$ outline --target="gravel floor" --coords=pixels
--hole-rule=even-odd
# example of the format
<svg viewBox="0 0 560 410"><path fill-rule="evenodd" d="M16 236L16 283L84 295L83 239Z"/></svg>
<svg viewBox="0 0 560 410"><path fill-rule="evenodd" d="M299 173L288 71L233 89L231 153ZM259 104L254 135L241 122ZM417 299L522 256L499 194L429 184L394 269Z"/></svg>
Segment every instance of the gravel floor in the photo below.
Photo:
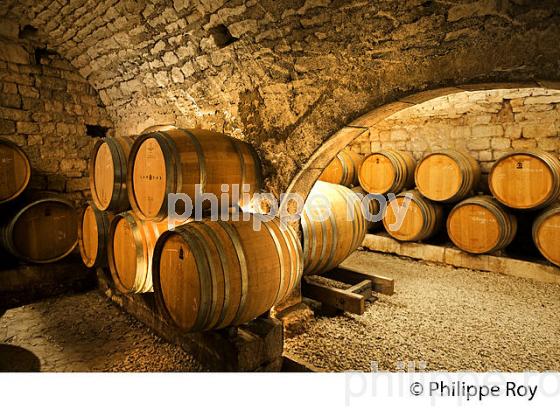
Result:
<svg viewBox="0 0 560 410"><path fill-rule="evenodd" d="M353 370L371 370L372 362L376 362L379 370L399 370L413 366L429 370L468 371L560 371L560 286L500 275L441 266L375 253L357 252L344 263L348 266L367 268L396 280L396 295L380 296L379 300L369 306L363 316L345 314L333 317L318 317L311 322L305 334L286 340L284 349L318 367L330 371ZM111 304L94 290L85 294L62 297L7 311L0 319L0 343L9 343L29 350L39 357L43 371L202 371L204 367L187 353L155 336L144 326Z"/></svg>
<svg viewBox="0 0 560 410"><path fill-rule="evenodd" d="M0 343L15 345L29 350L40 359L42 371L100 371L137 372L141 371L156 372L189 371L202 371L203 367L192 357L178 347L167 343L151 333L149 329L115 307L96 291L83 294L61 297L7 311L0 319Z"/></svg>
<svg viewBox="0 0 560 410"><path fill-rule="evenodd" d="M352 370L369 371L375 361L379 370L399 370L411 367L445 371L560 371L560 286L496 274L442 266L381 254L366 252L356 252L345 262L346 266L361 267L395 279L396 293L392 296L380 295L379 300L369 306L363 316L345 314L334 317L317 317L310 325L306 333L286 341L285 350L322 369L331 371Z"/></svg>

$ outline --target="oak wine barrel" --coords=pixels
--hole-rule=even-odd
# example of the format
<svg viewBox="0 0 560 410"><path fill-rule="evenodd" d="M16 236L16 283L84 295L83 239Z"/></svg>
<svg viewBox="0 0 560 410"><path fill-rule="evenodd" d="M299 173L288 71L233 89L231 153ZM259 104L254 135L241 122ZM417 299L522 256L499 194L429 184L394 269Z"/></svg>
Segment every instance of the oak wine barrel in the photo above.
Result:
<svg viewBox="0 0 560 410"><path fill-rule="evenodd" d="M375 152L366 157L361 166L359 172L359 182L361 187L369 193L378 194L397 193L410 188L414 185L414 172L416 165L414 158L408 153L400 151L387 149Z"/></svg>
<svg viewBox="0 0 560 410"><path fill-rule="evenodd" d="M19 209L15 214L8 216L7 222L0 231L0 244L8 252L18 258L33 263L48 263L58 261L72 252L77 243L77 230L78 220L76 211L72 203L62 198L48 197L29 202Z"/></svg>
<svg viewBox="0 0 560 410"><path fill-rule="evenodd" d="M560 161L556 155L541 150L527 150L508 153L495 162L490 172L488 180L490 189L494 197L503 204L511 208L525 210L538 209L550 205L560 198Z"/></svg>
<svg viewBox="0 0 560 410"><path fill-rule="evenodd" d="M6 139L0 138L0 204L7 202L16 198L24 191L28 184L31 176L31 168L29 160L24 151L14 143Z"/></svg>
<svg viewBox="0 0 560 410"><path fill-rule="evenodd" d="M474 191L478 186L480 180L481 172L478 162L470 155L466 152L449 149L432 152L425 156L419 163L415 171L415 181L417 189L423 196L433 201L450 203L460 201Z"/></svg>
<svg viewBox="0 0 560 410"><path fill-rule="evenodd" d="M359 197L352 191L344 186L318 181L312 189L304 206L301 218L303 236L304 274L319 274L332 269L337 266L362 244L367 230L366 220L364 216L364 211Z"/></svg>
<svg viewBox="0 0 560 410"><path fill-rule="evenodd" d="M548 208L537 217L533 224L532 234L534 243L544 257L555 265L560 266L560 204L555 204Z"/></svg>
<svg viewBox="0 0 560 410"><path fill-rule="evenodd" d="M289 295L301 278L303 267L301 246L294 232L287 226L283 230L277 220L261 221L260 229L255 230L253 223L258 216L247 214L249 221L244 216L238 221L212 221L208 219L191 222L161 236L156 245L153 267L154 289L157 304L166 319L185 333L219 328L245 323L266 312Z"/></svg>
<svg viewBox="0 0 560 410"><path fill-rule="evenodd" d="M117 289L124 294L152 292L153 288L152 277L152 261L154 247L159 236L168 229L167 219L159 222L142 221L133 211L116 215L110 225L107 252L108 263L113 280Z"/></svg>
<svg viewBox="0 0 560 410"><path fill-rule="evenodd" d="M382 212L380 202L373 195L375 194L369 194L365 191L359 186L355 186L357 187L352 188L352 191L357 194L361 201L364 206L364 208L368 210L369 215L364 214L366 219L367 230L372 231L382 226ZM378 219L377 221L373 219Z"/></svg>
<svg viewBox="0 0 560 410"><path fill-rule="evenodd" d="M219 207L223 184L227 186L230 197L229 206L236 205L232 193L237 188L241 192L246 184L249 196L259 191L262 185L261 168L260 161L256 152L251 145L223 134L205 130L172 128L142 135L134 142L130 156L128 177L129 199L133 209L143 220L161 220L167 216L168 193L183 193L188 195L195 207L195 196L204 193L217 195ZM244 201L238 200L240 206L246 205ZM205 201L204 207L208 207L209 202ZM177 204L182 205L182 200Z"/></svg>
<svg viewBox="0 0 560 410"><path fill-rule="evenodd" d="M441 226L443 217L443 210L442 206L425 198L416 190L412 190L403 192L388 202L383 220L383 224L387 232L396 239L402 241L421 241L429 238L438 232ZM407 198L411 198L407 206Z"/></svg>
<svg viewBox="0 0 560 410"><path fill-rule="evenodd" d="M359 154L348 149L345 149L337 154L337 156L332 160L319 177L319 181L321 181L350 187L354 185L358 185L358 173L363 160L363 157Z"/></svg>
<svg viewBox="0 0 560 410"><path fill-rule="evenodd" d="M81 257L83 262L88 268L97 267L104 267L107 263L107 246L109 235L110 222L114 219L114 214L98 210L93 203L89 203L84 209L79 219L78 230L78 241Z"/></svg>
<svg viewBox="0 0 560 410"><path fill-rule="evenodd" d="M130 208L127 191L127 167L128 159L134 139L131 137L108 137L101 140L97 141L92 150L89 166L89 183L93 201L96 207L102 211L122 212Z"/></svg>
<svg viewBox="0 0 560 410"><path fill-rule="evenodd" d="M469 253L478 254L488 253L503 249L513 241L517 231L517 221L515 216L507 212L501 204L490 196L476 196L465 200L456 205L449 214L447 221L447 231L450 238L457 247Z"/></svg>

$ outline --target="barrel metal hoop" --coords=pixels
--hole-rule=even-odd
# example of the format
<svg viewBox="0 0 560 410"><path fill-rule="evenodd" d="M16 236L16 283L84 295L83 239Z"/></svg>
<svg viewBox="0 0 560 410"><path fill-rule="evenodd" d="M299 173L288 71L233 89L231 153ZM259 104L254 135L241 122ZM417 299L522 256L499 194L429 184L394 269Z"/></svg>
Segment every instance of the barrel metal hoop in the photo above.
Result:
<svg viewBox="0 0 560 410"><path fill-rule="evenodd" d="M317 254L317 244L318 240L317 231L317 226L320 225L323 231L324 227L322 223L316 222L310 219L310 236L312 239L312 245L310 250L309 261L313 261ZM313 264L306 267L306 273L313 273L317 268L317 266L321 261L318 257Z"/></svg>
<svg viewBox="0 0 560 410"><path fill-rule="evenodd" d="M166 195L157 216L159 218L166 218L168 211L168 194L174 193L182 188L182 165L179 156L177 147L173 139L166 131L157 131L152 134L145 134L148 135L153 135L159 143L164 155L168 160L165 161L166 177L166 185L165 189Z"/></svg>
<svg viewBox="0 0 560 410"><path fill-rule="evenodd" d="M280 242L273 228L265 221L263 223L265 227L266 227L268 231L270 236L274 242L275 246L277 250L277 255L279 263L280 268L280 272L279 285L277 289L273 304L274 306L278 302L281 295L280 290L284 288L285 284L285 275L284 256Z"/></svg>
<svg viewBox="0 0 560 410"><path fill-rule="evenodd" d="M99 258L95 266L100 266L106 263L107 257L107 248L108 238L110 227L110 221L106 214L100 211L101 220L102 220L103 233L99 233L100 241L98 246L101 251L98 255Z"/></svg>
<svg viewBox="0 0 560 410"><path fill-rule="evenodd" d="M178 326L174 319L172 317L165 303L161 282L160 272L161 252L168 237L174 234L177 234L178 230L174 232L168 231L163 233L158 239L154 247L154 254L152 266L152 276L154 296L158 312L162 314L166 322L173 323Z"/></svg>
<svg viewBox="0 0 560 410"><path fill-rule="evenodd" d="M326 266L323 263L325 256L326 252L327 232L325 222L324 220L321 224L322 243L321 250L318 262L319 264L319 268ZM332 211L329 214L329 222L332 228L331 230L333 238L336 244L336 228L333 220ZM329 255L329 262L332 257L332 250L336 247L333 246ZM329 209L333 209L330 206Z"/></svg>
<svg viewBox="0 0 560 410"><path fill-rule="evenodd" d="M208 246L201 246L206 257L208 268L209 281L205 281L203 285L208 285L209 282L209 294L211 295L209 299L204 299L201 298L201 304L206 300L211 302L207 303L208 309L206 316L203 323L203 330L206 330L213 325L212 321L218 308L216 304L217 298L217 280L216 276L217 274L211 265L212 255ZM199 234L203 231L209 234L210 230L205 229L206 225L202 222L198 223L189 224L189 229L192 230L198 231L198 235L192 235L197 237L197 240L201 240L201 235ZM223 255L219 253L220 260L223 267ZM203 290L206 286L202 286ZM213 240L216 238L210 238Z"/></svg>
<svg viewBox="0 0 560 410"><path fill-rule="evenodd" d="M246 166L244 156L240 145L238 140L234 138L230 139L232 145L238 156L240 162L241 180L241 185L239 188L239 192L240 196L243 191L244 186L246 182ZM240 202L241 198L240 197L238 202Z"/></svg>
<svg viewBox="0 0 560 410"><path fill-rule="evenodd" d="M91 151L90 156L91 159L88 166L89 181L90 193L91 191L93 201L100 207L100 202L96 192L94 181L95 169L95 159L98 151L101 145L103 144L104 140L98 140L94 145Z"/></svg>
<svg viewBox="0 0 560 410"><path fill-rule="evenodd" d="M402 180L403 177L400 171L399 162L395 153L389 149L385 151L381 151L380 154L387 158L391 164L393 168L395 173L395 177L392 184L389 188L387 192L395 192L399 191L404 183Z"/></svg>
<svg viewBox="0 0 560 410"><path fill-rule="evenodd" d="M343 157L342 153L338 153L336 158L338 159L341 164L342 168L341 184L347 185L346 184L348 183L347 180L349 176L349 171L346 162Z"/></svg>
<svg viewBox="0 0 560 410"><path fill-rule="evenodd" d="M418 207L422 215L422 220L423 224L421 229L419 233L412 239L416 241L427 239L428 234L430 226L427 226L426 222L428 221L429 211L428 207L426 206L426 202L419 196L414 195L412 200Z"/></svg>
<svg viewBox="0 0 560 410"><path fill-rule="evenodd" d="M103 141L107 144L111 153L113 165L114 175L112 194L108 209L117 209L119 204L122 202L123 194L125 198L127 193L126 189L127 167L126 155L120 145L114 138L107 138Z"/></svg>
<svg viewBox="0 0 560 410"><path fill-rule="evenodd" d="M236 251L241 273L241 297L239 306L235 317L232 323L235 325L245 312L247 300L248 286L249 277L247 263L244 249L237 229L226 222L222 221L217 221L220 226L228 233Z"/></svg>
<svg viewBox="0 0 560 410"><path fill-rule="evenodd" d="M204 258L200 257L204 254L206 256L205 248L197 236L191 232L192 226L189 224L179 231L182 238L190 249L196 264L199 275L200 289L200 300L198 314L191 331L198 331L204 329L207 325L211 307L209 302L212 292L211 270L207 257ZM193 222L194 225L200 222Z"/></svg>
<svg viewBox="0 0 560 410"><path fill-rule="evenodd" d="M78 244L82 258L87 257L87 264L84 260L85 267L91 268L99 265L105 256L105 239L107 236L107 219L104 213L100 212L90 203L89 203L81 210L78 221ZM96 255L92 258L85 254L83 229L83 225L85 213L89 205L92 209L97 229L97 240L98 242Z"/></svg>
<svg viewBox="0 0 560 410"><path fill-rule="evenodd" d="M207 179L206 162L205 155L199 140L191 131L186 129L181 129L190 139L194 147L197 154L198 159L199 171L199 179L200 183L199 190L199 195L203 196L202 195L206 190Z"/></svg>
<svg viewBox="0 0 560 410"><path fill-rule="evenodd" d="M329 269L331 265L337 250L338 242L338 231L335 218L333 212L329 212L329 222L331 226L331 237L333 241L331 247L328 258L325 264L322 265L322 270ZM324 222L322 224L322 240L323 240L320 259L320 262L324 260L326 249L327 235L327 231ZM343 197L346 203L346 199L339 191L337 186L335 186L335 191L339 193ZM332 209L332 206L329 208Z"/></svg>
<svg viewBox="0 0 560 410"><path fill-rule="evenodd" d="M228 324L224 322L226 313L229 308L230 302L230 291L231 283L229 275L230 267L227 258L226 258L223 245L217 235L211 227L205 223L199 225L211 238L211 239L218 250L218 254L222 267L222 271L224 282L224 298L222 307L220 315L216 323L216 327L222 327Z"/></svg>
<svg viewBox="0 0 560 410"><path fill-rule="evenodd" d="M291 239L292 244L296 253L295 263L296 269L294 280L290 284L290 290L300 280L303 274L304 264L304 259L303 252L300 241L295 232L289 225L286 225L286 229L283 230L278 220L273 218L273 222L276 223L283 234L287 231L288 235Z"/></svg>
<svg viewBox="0 0 560 410"><path fill-rule="evenodd" d="M332 269L331 265L337 250L338 242L338 235L336 221L332 213L329 217L329 221L331 225L332 229L332 238L333 242L331 248L327 261L323 268L324 269ZM323 247L321 255L321 262L324 257L324 250L326 246L326 229L323 229Z"/></svg>
<svg viewBox="0 0 560 410"><path fill-rule="evenodd" d="M309 233L310 227L311 222L309 221L306 213L302 211L301 217L301 221L303 240L303 253L304 261L308 262L307 261L310 257L310 251L311 247L309 243L310 237Z"/></svg>
<svg viewBox="0 0 560 410"><path fill-rule="evenodd" d="M137 265L134 284L132 290L134 293L142 290L147 280L148 270L147 258L144 258L144 253L143 251L145 242L141 234L140 228L132 215L124 213L122 217L130 226L135 241L136 261ZM143 273L142 278L139 272Z"/></svg>
<svg viewBox="0 0 560 410"><path fill-rule="evenodd" d="M311 242L311 248L309 248L309 258L306 262L307 265L305 270L307 274L315 271L318 263L320 263L320 259L315 260L313 264L309 265L309 262L313 261L317 253L317 225L321 225L322 231L324 227L322 224L314 221L306 214L304 214L309 221L309 230L310 232L309 239Z"/></svg>

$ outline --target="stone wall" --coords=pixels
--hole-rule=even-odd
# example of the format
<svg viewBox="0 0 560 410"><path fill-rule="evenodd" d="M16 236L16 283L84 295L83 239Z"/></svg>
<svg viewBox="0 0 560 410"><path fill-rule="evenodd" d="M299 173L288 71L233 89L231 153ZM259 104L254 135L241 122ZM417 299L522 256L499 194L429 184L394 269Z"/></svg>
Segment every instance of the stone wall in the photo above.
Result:
<svg viewBox="0 0 560 410"><path fill-rule="evenodd" d="M86 125L104 127L110 130L112 124L96 92L70 63L55 52L49 51L36 39L19 39L21 26L4 21L0 21L2 28L0 32L0 137L13 141L25 151L29 157L33 170L32 178L30 184L30 189L56 191L79 203L88 195L87 163L95 138L88 135Z"/></svg>
<svg viewBox="0 0 560 410"><path fill-rule="evenodd" d="M0 8L0 16L39 28L51 48L67 58L99 93L115 125L117 135L134 134L151 125L169 123L185 126L197 126L225 132L253 143L264 162L268 188L275 193L283 191L316 150L335 132L363 113L417 91L475 82L501 81L560 80L560 5L557 0L464 0L449 2L422 0L263 0L135 0L6 0Z"/></svg>
<svg viewBox="0 0 560 410"><path fill-rule="evenodd" d="M404 110L387 118L352 143L350 148L362 154L367 154L381 149L392 148L411 152L417 160L433 150L449 148L463 149L469 151L480 163L483 173L487 173L496 159L511 150L536 148L560 154L560 91L540 88L464 92L437 98Z"/></svg>

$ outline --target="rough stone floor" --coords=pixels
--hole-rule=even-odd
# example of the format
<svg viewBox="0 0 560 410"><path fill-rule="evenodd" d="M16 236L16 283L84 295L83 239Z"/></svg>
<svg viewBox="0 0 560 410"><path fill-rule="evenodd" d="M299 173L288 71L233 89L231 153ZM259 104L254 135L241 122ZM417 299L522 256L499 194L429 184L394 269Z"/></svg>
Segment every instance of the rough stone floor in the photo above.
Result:
<svg viewBox="0 0 560 410"><path fill-rule="evenodd" d="M184 371L200 371L204 368L192 357L179 348L164 341L150 332L146 327L110 303L95 290L84 294L65 296L10 310L0 320L0 343L15 345L29 350L39 358L42 371L109 371L132 372L142 371L159 372Z"/></svg>
<svg viewBox="0 0 560 410"><path fill-rule="evenodd" d="M370 371L372 362L376 362L379 370L397 370L409 367L409 362L414 362L413 366L442 371L560 371L560 285L547 284L508 276L436 265L393 256L357 251L345 262L346 266L368 268L382 275L394 278L396 293L392 296L380 295L379 300L369 306L363 316L345 314L331 318L318 317L311 323L306 333L286 341L285 350L300 357L319 368L332 371L351 370Z"/></svg>

